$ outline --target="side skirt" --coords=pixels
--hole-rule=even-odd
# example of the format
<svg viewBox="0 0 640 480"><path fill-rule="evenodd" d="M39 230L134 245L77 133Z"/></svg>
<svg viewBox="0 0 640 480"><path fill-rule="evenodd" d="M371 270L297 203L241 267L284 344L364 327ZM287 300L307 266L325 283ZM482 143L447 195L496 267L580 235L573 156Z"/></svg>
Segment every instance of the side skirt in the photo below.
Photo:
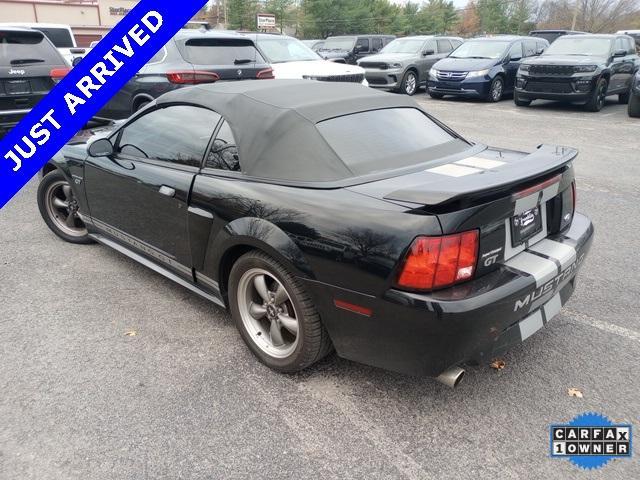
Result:
<svg viewBox="0 0 640 480"><path fill-rule="evenodd" d="M115 250L171 280L219 306L226 308L222 299L207 292L178 276L172 272L142 256L126 247L98 233L91 233L89 236L98 242Z"/></svg>

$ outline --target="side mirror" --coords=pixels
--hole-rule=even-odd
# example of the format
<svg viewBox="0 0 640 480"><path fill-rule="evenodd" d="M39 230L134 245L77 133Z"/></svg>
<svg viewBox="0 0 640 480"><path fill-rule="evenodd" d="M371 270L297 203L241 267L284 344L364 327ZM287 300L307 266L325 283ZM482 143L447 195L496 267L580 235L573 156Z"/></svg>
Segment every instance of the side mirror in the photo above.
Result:
<svg viewBox="0 0 640 480"><path fill-rule="evenodd" d="M95 141L88 146L88 154L93 157L108 157L114 155L114 149L113 145L109 139L105 138L102 138Z"/></svg>
<svg viewBox="0 0 640 480"><path fill-rule="evenodd" d="M616 57L623 57L627 55L627 50L621 49L615 51L613 56Z"/></svg>
<svg viewBox="0 0 640 480"><path fill-rule="evenodd" d="M436 52L432 49L425 49L422 53L423 57L424 56L434 55L435 53Z"/></svg>
<svg viewBox="0 0 640 480"><path fill-rule="evenodd" d="M509 62L518 62L522 60L522 59L521 55L520 57L515 56L517 57L510 56L509 58Z"/></svg>

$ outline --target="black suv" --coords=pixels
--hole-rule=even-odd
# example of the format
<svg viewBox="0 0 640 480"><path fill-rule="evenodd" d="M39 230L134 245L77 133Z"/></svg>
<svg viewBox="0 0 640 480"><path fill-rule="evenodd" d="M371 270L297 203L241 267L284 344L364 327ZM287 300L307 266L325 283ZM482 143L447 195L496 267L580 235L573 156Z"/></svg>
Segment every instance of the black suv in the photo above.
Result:
<svg viewBox="0 0 640 480"><path fill-rule="evenodd" d="M539 99L584 103L587 110L596 112L603 108L607 95L619 95L619 103L627 103L630 96L632 78L640 66L640 58L636 53L634 40L628 35L567 35L556 40L541 56L529 59L522 63L518 72L514 100L517 106L528 106L532 100Z"/></svg>
<svg viewBox="0 0 640 480"><path fill-rule="evenodd" d="M166 92L189 85L210 83L220 80L230 80L267 79L273 78L273 72L270 66L260 53L251 39L234 32L207 30L182 29L118 92L112 98L99 113L98 117L117 119L126 118Z"/></svg>
<svg viewBox="0 0 640 480"><path fill-rule="evenodd" d="M64 58L47 37L41 32L25 28L15 27L0 27L0 137L18 123L55 85L69 70Z"/></svg>
<svg viewBox="0 0 640 480"><path fill-rule="evenodd" d="M395 39L395 35L349 35L347 36L338 36L328 37L321 48L317 49L317 53L324 58L328 60L342 62L355 65L360 58L377 53L386 45Z"/></svg>
<svg viewBox="0 0 640 480"><path fill-rule="evenodd" d="M630 117L640 117L640 71L638 71L635 76L634 80L632 82L631 92L631 96L629 100L628 109L628 113Z"/></svg>

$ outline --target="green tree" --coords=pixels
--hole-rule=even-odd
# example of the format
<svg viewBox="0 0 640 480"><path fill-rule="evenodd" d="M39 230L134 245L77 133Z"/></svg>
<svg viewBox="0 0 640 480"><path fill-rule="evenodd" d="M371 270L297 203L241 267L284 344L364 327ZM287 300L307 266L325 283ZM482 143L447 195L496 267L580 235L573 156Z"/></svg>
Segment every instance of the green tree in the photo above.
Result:
<svg viewBox="0 0 640 480"><path fill-rule="evenodd" d="M507 13L507 4L502 0L478 0L477 6L478 15L480 20L480 28L482 32L494 34L506 33L509 25L509 17Z"/></svg>
<svg viewBox="0 0 640 480"><path fill-rule="evenodd" d="M288 16L294 4L294 0L267 0L265 4L265 8L266 12L274 14L276 17L276 22L278 22L280 26L280 32L284 31L284 27L287 22Z"/></svg>
<svg viewBox="0 0 640 480"><path fill-rule="evenodd" d="M256 30L256 15L258 12L258 0L228 0L227 3L228 21L230 29L247 30Z"/></svg>

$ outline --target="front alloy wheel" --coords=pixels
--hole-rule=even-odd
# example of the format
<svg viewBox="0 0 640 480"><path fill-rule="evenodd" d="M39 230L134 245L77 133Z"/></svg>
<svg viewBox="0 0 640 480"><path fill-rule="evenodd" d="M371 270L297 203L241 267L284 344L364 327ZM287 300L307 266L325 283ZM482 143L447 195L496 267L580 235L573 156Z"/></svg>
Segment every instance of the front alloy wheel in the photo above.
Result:
<svg viewBox="0 0 640 480"><path fill-rule="evenodd" d="M332 348L327 332L322 324L317 310L299 280L277 261L263 253L258 251L250 251L241 257L234 263L229 276L229 306L236 325L244 341L261 362L275 370L283 372L295 372L303 369L324 357Z"/></svg>
<svg viewBox="0 0 640 480"><path fill-rule="evenodd" d="M411 96L415 94L417 90L417 86L418 82L416 74L412 71L408 71L405 75L402 82L402 91L407 95Z"/></svg>
<svg viewBox="0 0 640 480"><path fill-rule="evenodd" d="M66 178L60 171L56 170L47 174L42 180L38 188L37 199L40 212L47 226L62 239L72 243L93 243L85 226L78 214L79 205L71 187Z"/></svg>
<svg viewBox="0 0 640 480"><path fill-rule="evenodd" d="M504 83L501 77L497 75L494 79L491 84L489 93L488 100L492 102L497 102L501 100L503 95L504 89Z"/></svg>
<svg viewBox="0 0 640 480"><path fill-rule="evenodd" d="M608 81L604 78L600 78L598 81L589 101L585 105L586 110L593 112L599 112L604 106L606 102L607 93L608 87Z"/></svg>

